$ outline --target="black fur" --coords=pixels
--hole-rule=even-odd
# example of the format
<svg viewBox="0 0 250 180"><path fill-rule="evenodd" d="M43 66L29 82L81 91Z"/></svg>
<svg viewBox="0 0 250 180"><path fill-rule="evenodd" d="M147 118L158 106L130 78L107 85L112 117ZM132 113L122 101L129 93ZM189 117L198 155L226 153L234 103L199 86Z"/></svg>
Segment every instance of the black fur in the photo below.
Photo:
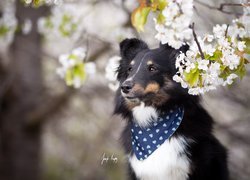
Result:
<svg viewBox="0 0 250 180"><path fill-rule="evenodd" d="M228 180L227 157L227 153L225 149L214 136L212 133L213 121L209 114L206 111L200 104L200 98L197 96L192 96L188 94L186 89L183 89L180 85L172 80L172 76L176 73L175 64L175 60L180 51L185 52L188 48L188 46L184 46L178 50L173 49L167 45L162 45L158 48L153 50L149 49L147 45L144 42L137 39L127 39L120 43L120 47L122 59L118 71L118 79L121 84L130 76L128 70L129 65L132 60L137 60L141 58L143 54L148 53L150 58L154 60L157 64L161 66L157 72L149 76L145 69L141 72L143 77L137 78L141 80L142 78L156 81L160 86L160 91L164 92L167 98L167 100L161 104L156 106L157 110L163 112L173 105L182 105L186 109L182 123L173 136L181 135L195 141L188 148L187 152L191 162L192 171L189 175L189 180ZM127 124L121 136L121 138L124 148L126 154L132 153L130 130L132 114L124 98L121 93L119 88L116 95L116 104L114 113L120 115L127 120ZM147 94L142 97L143 101L150 103L154 97L154 94ZM137 179L131 167L129 169L130 179ZM162 81L163 78L167 78L171 85L166 85L166 81ZM142 84L144 83L145 88L145 82L140 82Z"/></svg>

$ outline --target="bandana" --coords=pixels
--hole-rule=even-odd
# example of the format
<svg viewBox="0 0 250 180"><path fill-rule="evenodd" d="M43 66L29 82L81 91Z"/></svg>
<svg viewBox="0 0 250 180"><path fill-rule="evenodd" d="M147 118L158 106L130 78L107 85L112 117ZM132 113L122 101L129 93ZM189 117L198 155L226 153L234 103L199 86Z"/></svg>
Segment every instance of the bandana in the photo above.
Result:
<svg viewBox="0 0 250 180"><path fill-rule="evenodd" d="M131 129L131 133L132 143L133 150L138 160L143 160L150 156L153 152L163 144L166 140L172 136L179 126L183 118L184 112L184 108L182 107L177 107L177 106L160 115L157 120L148 127L144 128L142 128L137 124L133 121Z"/></svg>

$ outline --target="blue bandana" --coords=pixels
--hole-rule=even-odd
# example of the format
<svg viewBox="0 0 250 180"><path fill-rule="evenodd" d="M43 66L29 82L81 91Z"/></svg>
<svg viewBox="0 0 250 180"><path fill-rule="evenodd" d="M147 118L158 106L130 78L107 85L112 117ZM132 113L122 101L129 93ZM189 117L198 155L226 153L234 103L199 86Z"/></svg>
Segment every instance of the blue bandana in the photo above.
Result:
<svg viewBox="0 0 250 180"><path fill-rule="evenodd" d="M184 112L184 108L182 107L176 107L172 109L171 109L167 112L162 114L158 118L151 126L146 128L142 128L137 124L133 122L132 125L131 130L132 144L133 150L138 160L143 160L150 156L154 151L162 145L165 141L166 140L172 136L179 126L183 118Z"/></svg>

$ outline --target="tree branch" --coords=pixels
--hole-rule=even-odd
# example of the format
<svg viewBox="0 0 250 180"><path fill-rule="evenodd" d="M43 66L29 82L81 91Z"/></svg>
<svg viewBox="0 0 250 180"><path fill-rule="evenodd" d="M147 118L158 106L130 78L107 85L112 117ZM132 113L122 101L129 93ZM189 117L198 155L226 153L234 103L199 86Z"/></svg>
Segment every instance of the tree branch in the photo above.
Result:
<svg viewBox="0 0 250 180"><path fill-rule="evenodd" d="M224 7L229 6L244 6L242 7L250 6L250 3L221 3L219 7L215 7L203 2L199 1L200 0L195 0L195 2L201 5L210 9L219 11L226 14L229 14L234 15L232 14L241 15L243 14L239 13L238 13L227 11L224 10Z"/></svg>
<svg viewBox="0 0 250 180"><path fill-rule="evenodd" d="M203 53L199 42L197 38L197 37L194 27L194 23L192 23L191 27L194 39L198 47L200 54L203 60L204 59L205 59L204 53Z"/></svg>
<svg viewBox="0 0 250 180"><path fill-rule="evenodd" d="M13 65L11 61L8 65L3 65L5 64L1 62L4 57L1 57L0 55L0 114L2 110L2 104L4 100L7 93L11 91L12 86L14 79L16 75L16 72L12 70L11 72L10 70Z"/></svg>
<svg viewBox="0 0 250 180"><path fill-rule="evenodd" d="M39 126L43 121L45 119L46 119L53 114L54 114L64 106L68 102L71 97L75 92L75 90L71 88L67 88L65 92L55 97L47 97L45 102L41 102L42 104L36 109L27 115L27 120L26 124L28 128L31 128Z"/></svg>
<svg viewBox="0 0 250 180"><path fill-rule="evenodd" d="M240 134L237 132L232 130L230 126L228 126L220 124L217 121L216 127L221 131L223 131L228 134L226 135L230 137L230 139L232 139L236 141L242 142L242 143L250 145L250 141L247 136L246 138L245 136Z"/></svg>
<svg viewBox="0 0 250 180"><path fill-rule="evenodd" d="M250 3L223 3L219 5L221 6L217 9L219 10L223 10L225 6L250 6Z"/></svg>
<svg viewBox="0 0 250 180"><path fill-rule="evenodd" d="M228 31L229 25L228 23L225 31L225 38L227 38Z"/></svg>
<svg viewBox="0 0 250 180"><path fill-rule="evenodd" d="M90 62L98 60L98 58L99 58L105 53L109 50L110 50L111 47L110 44L106 44L101 48L94 54L88 58L87 57L87 62Z"/></svg>
<svg viewBox="0 0 250 180"><path fill-rule="evenodd" d="M41 105L31 113L27 115L27 121L26 123L28 128L32 128L38 126L42 121L47 119L50 116L57 113L58 111L68 103L72 96L73 95L77 92L75 89L67 87L66 91L60 95L58 95L55 97L47 96L45 102L42 99ZM88 61L96 61L101 56L108 51L111 47L109 44L105 44L103 47L98 50L91 56L86 60Z"/></svg>

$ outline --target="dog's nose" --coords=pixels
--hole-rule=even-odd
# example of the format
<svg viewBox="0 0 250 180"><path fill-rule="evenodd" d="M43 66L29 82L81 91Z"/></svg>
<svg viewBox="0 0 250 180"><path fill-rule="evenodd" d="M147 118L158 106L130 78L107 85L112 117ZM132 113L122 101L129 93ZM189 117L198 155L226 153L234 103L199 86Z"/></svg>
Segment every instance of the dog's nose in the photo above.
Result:
<svg viewBox="0 0 250 180"><path fill-rule="evenodd" d="M129 93L133 86L133 82L131 81L126 81L122 83L121 88L122 92L127 94L128 93Z"/></svg>

